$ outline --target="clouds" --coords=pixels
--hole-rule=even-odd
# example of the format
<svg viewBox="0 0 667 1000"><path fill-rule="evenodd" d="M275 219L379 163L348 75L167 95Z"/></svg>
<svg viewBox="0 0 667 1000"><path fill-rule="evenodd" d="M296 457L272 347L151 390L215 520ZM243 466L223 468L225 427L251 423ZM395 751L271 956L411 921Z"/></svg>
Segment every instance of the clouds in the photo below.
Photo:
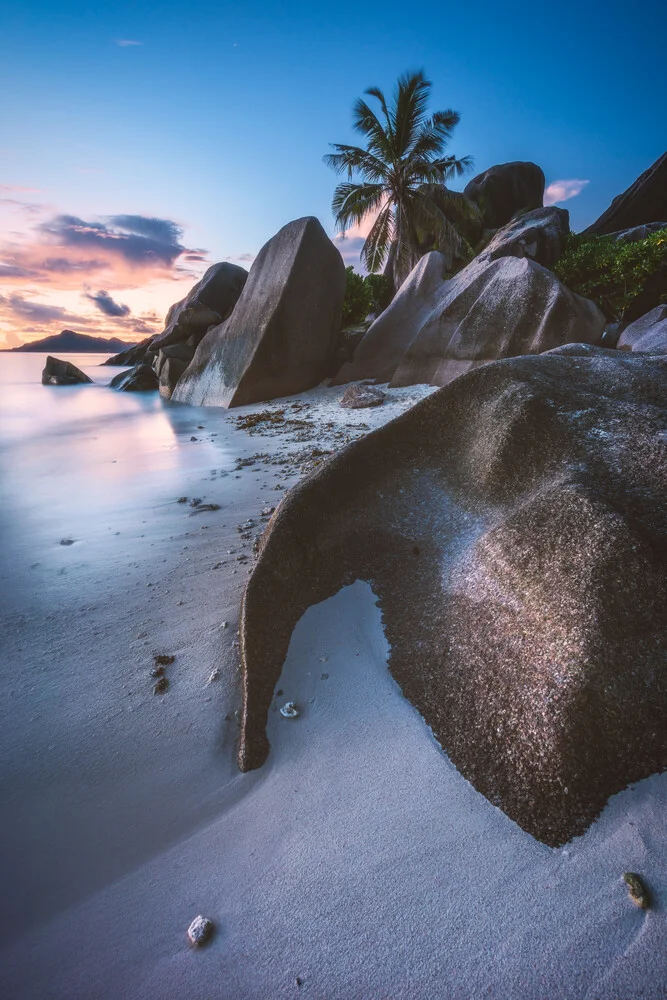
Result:
<svg viewBox="0 0 667 1000"><path fill-rule="evenodd" d="M82 248L118 256L136 265L151 267L158 265L171 267L177 258L187 250L181 243L182 229L172 220L134 215L123 215L113 216L104 221L87 221L72 215L59 215L39 225L39 230L49 239L63 247Z"/></svg>
<svg viewBox="0 0 667 1000"><path fill-rule="evenodd" d="M562 179L550 183L546 189L543 202L545 206L550 206L570 199L579 195L589 182L587 179Z"/></svg>
<svg viewBox="0 0 667 1000"><path fill-rule="evenodd" d="M131 47L142 46L144 43L140 41L129 39L116 39L116 45L120 47Z"/></svg>
<svg viewBox="0 0 667 1000"><path fill-rule="evenodd" d="M94 294L88 293L84 293L84 297L91 302L105 315L111 317L121 317L128 316L131 311L129 306L118 303L105 290L101 290Z"/></svg>
<svg viewBox="0 0 667 1000"><path fill-rule="evenodd" d="M42 324L57 321L58 323L77 322L81 325L82 317L72 314L62 307L50 305L28 300L19 294L13 294L7 297L0 295L0 304L4 306L6 311L32 323Z"/></svg>
<svg viewBox="0 0 667 1000"><path fill-rule="evenodd" d="M66 326L78 331L133 340L159 332L164 314L173 302L184 297L183 287L196 281L210 261L206 250L185 245L182 226L175 220L146 213L123 213L108 215L55 213L51 205L34 206L36 216L15 212L10 225L4 225L4 236L0 238L0 342L10 343L17 337L30 340L54 333ZM0 188L0 209L13 210L5 201L28 192L7 186Z"/></svg>

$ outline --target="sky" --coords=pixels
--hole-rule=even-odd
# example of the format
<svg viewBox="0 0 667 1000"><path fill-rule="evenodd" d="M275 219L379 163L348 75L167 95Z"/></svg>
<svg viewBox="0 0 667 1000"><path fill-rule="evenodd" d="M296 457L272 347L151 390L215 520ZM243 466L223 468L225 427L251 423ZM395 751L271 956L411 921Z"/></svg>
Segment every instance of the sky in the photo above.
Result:
<svg viewBox="0 0 667 1000"><path fill-rule="evenodd" d="M349 263L356 263L364 229L337 237L330 205L337 178L321 161L331 142L358 142L351 126L351 104L371 85L390 93L402 72L423 68L433 84L431 110L453 108L462 114L448 151L474 157L474 168L455 188L495 163L532 159L546 172L548 200L569 209L575 231L589 224L667 148L667 63L664 58L667 6L598 0L544 4L484 0L452 6L318 0L183 2L0 2L0 345L9 347L67 329L134 342L161 328L169 304L183 297L209 264L225 259L249 267L260 247L288 221L306 215L317 215Z"/></svg>

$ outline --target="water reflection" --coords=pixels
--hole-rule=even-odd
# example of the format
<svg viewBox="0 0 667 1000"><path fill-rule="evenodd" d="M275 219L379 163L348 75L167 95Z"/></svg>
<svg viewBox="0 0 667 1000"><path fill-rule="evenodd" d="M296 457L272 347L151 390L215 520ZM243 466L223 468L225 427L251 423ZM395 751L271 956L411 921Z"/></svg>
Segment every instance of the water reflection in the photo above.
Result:
<svg viewBox="0 0 667 1000"><path fill-rule="evenodd" d="M40 385L46 354L0 354L0 458L3 468L1 493L4 504L30 515L31 527L71 523L73 511L77 520L94 521L104 515L130 513L147 503L172 499L186 470L220 468L230 460L226 443L196 428L202 422L210 429L225 426L225 411L206 411L164 402L157 393L123 393L107 389L109 381L120 369L99 366L104 355L68 355L69 359L95 380L93 385L56 387ZM191 435L199 438L195 446L190 441Z"/></svg>

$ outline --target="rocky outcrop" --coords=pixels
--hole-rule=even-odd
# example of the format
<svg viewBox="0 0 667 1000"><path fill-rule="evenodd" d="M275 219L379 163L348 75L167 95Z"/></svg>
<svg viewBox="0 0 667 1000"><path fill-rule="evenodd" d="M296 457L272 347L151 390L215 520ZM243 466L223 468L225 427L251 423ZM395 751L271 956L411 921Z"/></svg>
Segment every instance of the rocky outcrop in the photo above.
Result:
<svg viewBox="0 0 667 1000"><path fill-rule="evenodd" d="M570 231L568 211L557 207L545 207L523 214L499 230L476 259L477 263L488 262L507 256L526 257L551 269L563 252L566 238Z"/></svg>
<svg viewBox="0 0 667 1000"><path fill-rule="evenodd" d="M293 629L305 610L357 579L370 580L379 599L390 650L389 670L461 773L483 794L532 835L554 847L583 832L613 793L667 766L667 498L667 359L572 344L549 354L500 361L468 374L341 452L288 492L269 524L243 600L240 641L245 684L239 764L244 771L261 765L269 750L265 726Z"/></svg>
<svg viewBox="0 0 667 1000"><path fill-rule="evenodd" d="M110 387L121 391L148 391L158 389L158 378L153 368L150 364L140 363L128 371L120 373L113 378L109 384Z"/></svg>
<svg viewBox="0 0 667 1000"><path fill-rule="evenodd" d="M534 163L517 161L493 166L477 176L467 184L464 190L466 196L477 203L482 212L484 229L495 229L505 225L517 211L533 210L542 207L545 187L545 177L540 167Z"/></svg>
<svg viewBox="0 0 667 1000"><path fill-rule="evenodd" d="M667 305L660 305L626 327L619 338L617 345L619 349L650 353L667 354Z"/></svg>
<svg viewBox="0 0 667 1000"><path fill-rule="evenodd" d="M608 234L618 242L636 242L644 239L656 232L667 228L667 222L654 222L637 226L632 228Z"/></svg>
<svg viewBox="0 0 667 1000"><path fill-rule="evenodd" d="M343 366L335 380L335 385L372 377L398 387L422 382L442 386L471 369L497 359L526 354L537 354L571 342L598 343L605 326L605 318L595 304L573 293L548 270L528 258L502 257L489 261L482 255L452 279L443 280L445 262L435 251L422 258L389 307L372 325L356 352L352 363Z"/></svg>
<svg viewBox="0 0 667 1000"><path fill-rule="evenodd" d="M42 384L47 385L71 385L91 383L94 381L77 367L70 362L59 359L52 356L48 356L42 374Z"/></svg>
<svg viewBox="0 0 667 1000"><path fill-rule="evenodd" d="M208 331L197 348L194 358L173 392L173 399L195 405L236 406L301 392L319 383L328 373L338 343L346 278L342 258L316 218L306 217L288 224L262 248L253 265L244 288L232 314L226 322Z"/></svg>
<svg viewBox="0 0 667 1000"><path fill-rule="evenodd" d="M625 191L614 199L609 207L584 233L592 235L610 234L644 225L667 217L667 151Z"/></svg>
<svg viewBox="0 0 667 1000"><path fill-rule="evenodd" d="M103 365L114 366L133 366L142 363L152 364L156 354L151 349L151 343L154 337L148 337L136 345L111 357L104 362Z"/></svg>
<svg viewBox="0 0 667 1000"><path fill-rule="evenodd" d="M242 291L249 273L242 267L223 261L211 266L184 299L172 305L167 315L164 331L153 339L152 348L156 351L163 348L188 341L195 348L208 329L227 319L231 313Z"/></svg>

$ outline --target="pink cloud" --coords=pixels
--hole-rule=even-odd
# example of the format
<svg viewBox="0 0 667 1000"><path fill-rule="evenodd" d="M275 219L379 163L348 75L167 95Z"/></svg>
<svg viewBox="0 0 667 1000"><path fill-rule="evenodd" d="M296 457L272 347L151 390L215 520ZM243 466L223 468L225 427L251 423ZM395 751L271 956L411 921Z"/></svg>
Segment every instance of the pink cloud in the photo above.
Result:
<svg viewBox="0 0 667 1000"><path fill-rule="evenodd" d="M550 206L568 200L579 195L589 182L587 179L561 179L550 183L546 189L544 197L544 206Z"/></svg>

